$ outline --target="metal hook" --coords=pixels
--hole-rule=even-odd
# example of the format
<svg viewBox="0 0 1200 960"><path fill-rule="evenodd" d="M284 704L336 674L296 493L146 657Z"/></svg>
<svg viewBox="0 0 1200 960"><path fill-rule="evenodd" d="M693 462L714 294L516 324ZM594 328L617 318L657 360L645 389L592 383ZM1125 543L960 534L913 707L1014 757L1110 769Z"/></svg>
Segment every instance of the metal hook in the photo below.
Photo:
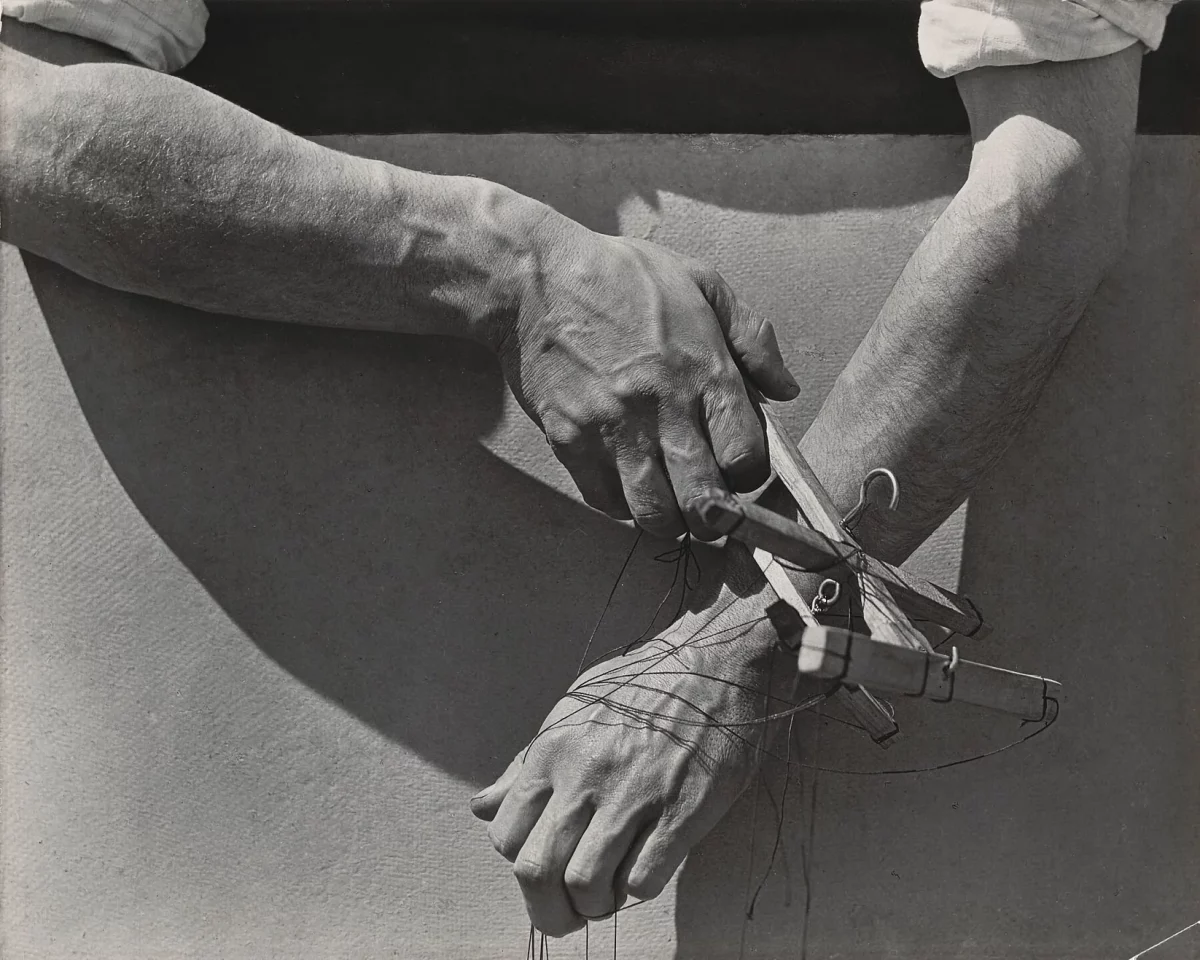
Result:
<svg viewBox="0 0 1200 960"><path fill-rule="evenodd" d="M851 529L861 518L868 506L867 495L869 487L873 480L879 477L886 477L890 484L891 494L888 509L893 511L897 508L900 498L900 485L895 475L890 469L879 467L871 470L864 479L860 487L860 494L857 504L845 516L842 521L842 526L847 530Z"/></svg>
<svg viewBox="0 0 1200 960"><path fill-rule="evenodd" d="M953 675L959 664L959 653L956 646L952 646L952 651L950 659L943 667L944 674L947 676Z"/></svg>

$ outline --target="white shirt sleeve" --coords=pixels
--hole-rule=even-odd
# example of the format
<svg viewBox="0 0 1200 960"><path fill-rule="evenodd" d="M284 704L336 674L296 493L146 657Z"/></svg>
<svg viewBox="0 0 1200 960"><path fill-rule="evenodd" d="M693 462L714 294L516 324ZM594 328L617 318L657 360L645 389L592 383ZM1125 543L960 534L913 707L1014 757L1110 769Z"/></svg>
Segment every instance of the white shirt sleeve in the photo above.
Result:
<svg viewBox="0 0 1200 960"><path fill-rule="evenodd" d="M170 72L180 69L192 59L203 45L208 12L203 0L0 0L0 12L4 16L97 41L122 51L144 65L160 71Z"/></svg>
<svg viewBox="0 0 1200 960"><path fill-rule="evenodd" d="M1175 0L923 0L918 34L921 56L926 66L935 76L946 77L981 66L995 66L1084 59L1110 55L1140 41L1149 50L1157 49L1162 39L1166 18Z"/></svg>

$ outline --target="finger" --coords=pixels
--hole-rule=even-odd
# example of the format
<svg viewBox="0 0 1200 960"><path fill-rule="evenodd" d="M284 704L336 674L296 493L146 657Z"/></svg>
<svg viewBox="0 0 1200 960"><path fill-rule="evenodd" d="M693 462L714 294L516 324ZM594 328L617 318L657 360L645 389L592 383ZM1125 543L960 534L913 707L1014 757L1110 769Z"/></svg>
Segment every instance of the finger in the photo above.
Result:
<svg viewBox="0 0 1200 960"><path fill-rule="evenodd" d="M696 274L696 282L720 322L734 358L768 398L776 400L792 400L800 393L800 387L788 370L781 354L773 325L756 311L740 302L723 278L714 270L705 267Z"/></svg>
<svg viewBox="0 0 1200 960"><path fill-rule="evenodd" d="M625 498L633 519L647 532L656 536L673 539L686 532L688 528L679 509L675 492L657 450L646 452L629 450L621 454L617 462Z"/></svg>
<svg viewBox="0 0 1200 960"><path fill-rule="evenodd" d="M651 900L660 895L685 859L693 844L690 837L659 821L643 830L618 870L615 884L618 894L625 894L639 900Z"/></svg>
<svg viewBox="0 0 1200 960"><path fill-rule="evenodd" d="M556 458L568 470L585 503L615 519L626 520L631 519L630 510L626 502L620 476L601 443L589 440L580 428L548 415L545 432L546 438Z"/></svg>
<svg viewBox="0 0 1200 960"><path fill-rule="evenodd" d="M579 464L568 468L584 502L589 506L616 520L632 520L632 514L624 496L621 479L615 467L599 462L593 462L589 464Z"/></svg>
<svg viewBox="0 0 1200 960"><path fill-rule="evenodd" d="M525 900L530 920L537 929L551 936L560 937L583 927L586 921L577 913L568 897L564 879L566 868L592 817L592 808L582 805L567 806L552 799L528 837L514 864L513 870Z"/></svg>
<svg viewBox="0 0 1200 960"><path fill-rule="evenodd" d="M521 751L514 759L502 775L493 783L471 798L470 805L472 813L479 819L489 821L493 820L502 803L521 772L523 763L524 751Z"/></svg>
<svg viewBox="0 0 1200 960"><path fill-rule="evenodd" d="M620 906L614 886L617 871L626 858L643 825L641 821L625 817L616 820L596 814L576 848L564 872L564 882L570 901L579 915L588 919L601 919L615 912Z"/></svg>
<svg viewBox="0 0 1200 960"><path fill-rule="evenodd" d="M716 540L721 534L706 524L700 514L700 507L713 488L724 489L725 484L716 461L698 422L680 429L676 435L662 437L663 459L676 494L681 513L692 535L701 540Z"/></svg>
<svg viewBox="0 0 1200 960"><path fill-rule="evenodd" d="M731 390L709 392L704 399L704 411L708 434L716 460L723 475L731 488L738 492L748 492L756 489L764 483L770 474L770 465L762 423L740 380Z"/></svg>
<svg viewBox="0 0 1200 960"><path fill-rule="evenodd" d="M518 781L503 800L488 828L489 838L497 852L511 863L515 861L550 800L553 792L548 784L530 786Z"/></svg>

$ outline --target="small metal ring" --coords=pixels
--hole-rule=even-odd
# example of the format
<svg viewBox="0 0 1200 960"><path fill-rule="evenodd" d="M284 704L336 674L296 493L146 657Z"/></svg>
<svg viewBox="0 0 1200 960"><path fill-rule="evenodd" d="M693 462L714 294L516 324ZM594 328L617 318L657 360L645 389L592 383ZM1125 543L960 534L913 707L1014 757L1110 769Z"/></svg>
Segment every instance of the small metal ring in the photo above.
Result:
<svg viewBox="0 0 1200 960"><path fill-rule="evenodd" d="M835 604L840 597L841 587L839 583L831 578L826 578L821 583L810 605L810 609L813 614L817 615L827 610Z"/></svg>
<svg viewBox="0 0 1200 960"><path fill-rule="evenodd" d="M830 605L837 602L840 596L840 583L831 578L827 578L819 585L817 596L826 604Z"/></svg>

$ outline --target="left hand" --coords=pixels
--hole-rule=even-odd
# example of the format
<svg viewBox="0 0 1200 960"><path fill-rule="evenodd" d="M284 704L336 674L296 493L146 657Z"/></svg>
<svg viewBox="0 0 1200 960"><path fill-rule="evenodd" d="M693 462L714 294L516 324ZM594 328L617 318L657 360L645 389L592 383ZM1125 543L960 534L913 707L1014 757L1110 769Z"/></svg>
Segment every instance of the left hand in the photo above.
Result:
<svg viewBox="0 0 1200 960"><path fill-rule="evenodd" d="M628 896L648 900L660 894L691 848L716 825L748 783L765 730L752 720L761 715L775 635L763 622L729 632L706 628L701 635L695 617L685 617L661 636L626 655L604 661L582 675L552 711L531 745L519 754L499 780L471 800L474 815L491 823L488 834L496 850L511 862L533 925L546 934L561 937L617 910ZM725 729L715 723L741 724Z"/></svg>
<svg viewBox="0 0 1200 960"><path fill-rule="evenodd" d="M771 470L763 429L746 382L772 400L792 400L801 389L785 366L772 324L743 303L714 269L648 241L600 235L544 207L527 230L533 252L507 273L525 280L517 309L505 311L484 340L494 349L516 400L542 430L556 458L568 469L585 503L618 519L634 519L648 534L671 539L687 532L704 541L720 537L700 517L699 506L711 487L747 492L763 484Z"/></svg>

